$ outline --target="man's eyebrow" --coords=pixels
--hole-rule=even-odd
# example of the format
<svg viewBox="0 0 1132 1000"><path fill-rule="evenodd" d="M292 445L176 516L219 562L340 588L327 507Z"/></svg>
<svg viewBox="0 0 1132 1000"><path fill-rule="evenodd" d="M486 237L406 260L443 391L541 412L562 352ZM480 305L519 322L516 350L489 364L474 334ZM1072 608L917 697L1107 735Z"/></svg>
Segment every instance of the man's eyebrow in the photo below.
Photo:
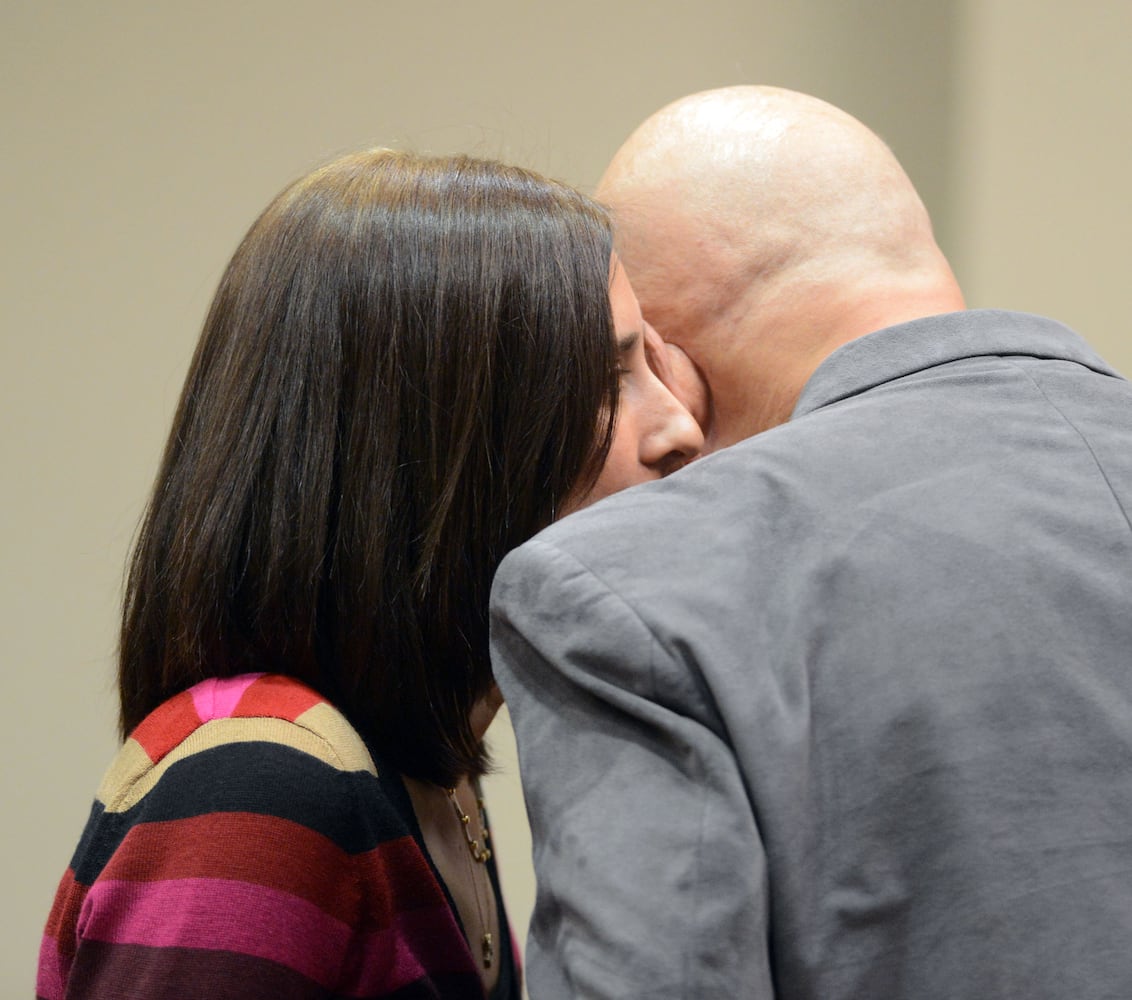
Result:
<svg viewBox="0 0 1132 1000"><path fill-rule="evenodd" d="M628 353L634 348L641 337L641 331L635 330L620 335L617 340L617 348L620 353Z"/></svg>

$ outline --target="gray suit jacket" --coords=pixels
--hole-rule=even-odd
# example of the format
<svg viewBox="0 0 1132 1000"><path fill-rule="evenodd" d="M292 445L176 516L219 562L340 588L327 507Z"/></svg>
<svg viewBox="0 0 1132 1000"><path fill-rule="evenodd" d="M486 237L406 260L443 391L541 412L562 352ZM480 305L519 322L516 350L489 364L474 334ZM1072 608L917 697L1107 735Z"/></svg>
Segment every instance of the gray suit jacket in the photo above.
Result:
<svg viewBox="0 0 1132 1000"><path fill-rule="evenodd" d="M492 603L495 670L515 722L540 884L528 951L531 997L916 999L1132 998L1132 389L1069 330L1049 320L1013 313L973 310L877 331L838 350L813 374L789 423L695 463L666 481L625 492L558 523L510 555L499 570Z"/></svg>

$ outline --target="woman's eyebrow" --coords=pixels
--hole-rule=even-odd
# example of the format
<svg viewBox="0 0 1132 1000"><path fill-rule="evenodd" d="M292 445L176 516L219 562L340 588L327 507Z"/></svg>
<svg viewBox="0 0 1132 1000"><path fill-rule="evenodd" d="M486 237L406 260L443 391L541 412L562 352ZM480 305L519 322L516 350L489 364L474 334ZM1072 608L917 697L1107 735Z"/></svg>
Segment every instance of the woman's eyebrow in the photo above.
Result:
<svg viewBox="0 0 1132 1000"><path fill-rule="evenodd" d="M620 353L628 353L634 348L641 337L641 331L635 330L620 335L617 340L617 348Z"/></svg>

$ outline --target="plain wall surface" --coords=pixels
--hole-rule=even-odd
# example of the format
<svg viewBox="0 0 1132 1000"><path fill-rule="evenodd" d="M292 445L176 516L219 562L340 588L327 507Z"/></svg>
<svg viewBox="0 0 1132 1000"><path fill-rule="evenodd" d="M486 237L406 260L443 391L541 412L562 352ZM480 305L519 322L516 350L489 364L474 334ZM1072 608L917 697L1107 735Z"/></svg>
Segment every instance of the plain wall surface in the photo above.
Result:
<svg viewBox="0 0 1132 1000"><path fill-rule="evenodd" d="M1126 3L989 0L978 2L811 0L592 3L343 0L332 4L253 2L50 4L1 1L0 88L4 126L0 449L4 472L0 632L6 723L3 728L5 841L0 934L0 996L31 996L37 946L55 886L74 847L98 782L115 749L114 650L122 569L205 309L224 265L249 223L286 182L339 152L375 144L502 156L590 189L618 144L644 116L681 94L726 84L762 81L809 91L845 107L886 137L920 188L973 303L1048 312L1074 325L1123 371L1132 372L1132 350L1122 328L1128 302L1130 131L1132 6ZM522 936L533 897L527 834L506 722L494 728L501 773L489 782L489 807L514 925Z"/></svg>
<svg viewBox="0 0 1132 1000"><path fill-rule="evenodd" d="M1132 4L1124 0L1091 0L1071 6L1054 0L970 0L956 25L956 122L953 159L954 253L969 304L1013 308L1050 315L1074 327L1125 375L1132 376L1132 342L1126 328L1132 297L1130 237L1132 226Z"/></svg>

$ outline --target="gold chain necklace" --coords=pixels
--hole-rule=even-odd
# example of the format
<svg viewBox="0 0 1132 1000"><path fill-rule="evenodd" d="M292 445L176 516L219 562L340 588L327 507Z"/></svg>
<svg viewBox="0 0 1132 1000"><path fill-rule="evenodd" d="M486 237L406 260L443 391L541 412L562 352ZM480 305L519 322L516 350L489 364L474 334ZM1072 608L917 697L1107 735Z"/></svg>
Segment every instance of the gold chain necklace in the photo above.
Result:
<svg viewBox="0 0 1132 1000"><path fill-rule="evenodd" d="M464 834L471 858L479 864L485 866L492 854L488 844L490 836L485 817L483 800L477 795L477 805L483 842L482 847L480 841L472 836L470 828L471 817L465 813L458 800L454 788L448 788L447 793ZM477 911L483 931L481 945L483 965L485 969L491 969L494 959L494 943L480 895L480 887L475 868L469 860L469 869ZM490 902L491 883L485 868L488 884L488 899Z"/></svg>

